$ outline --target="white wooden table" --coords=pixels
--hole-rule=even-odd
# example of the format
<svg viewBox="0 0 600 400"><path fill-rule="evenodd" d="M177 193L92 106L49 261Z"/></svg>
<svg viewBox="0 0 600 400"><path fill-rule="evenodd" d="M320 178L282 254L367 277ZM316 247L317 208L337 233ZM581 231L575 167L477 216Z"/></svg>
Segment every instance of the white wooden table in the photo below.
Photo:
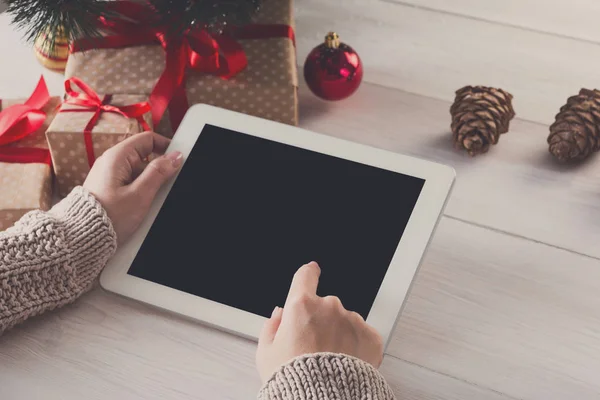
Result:
<svg viewBox="0 0 600 400"><path fill-rule="evenodd" d="M381 369L401 399L421 400L448 399L533 400L600 399L600 155L576 167L559 167L547 153L546 136L554 115L567 97L582 88L600 86L600 26L596 21L600 6L597 1L492 0L296 0L299 63L328 30L335 30L361 54L366 68L365 83L356 95L344 102L324 104L301 87L301 125L306 128L393 151L411 154L450 164L458 171L458 183L407 303ZM98 288L73 305L29 322L0 337L0 399L251 399L260 385L253 367L255 344L105 293ZM454 90L468 83L499 86L514 93L518 118L488 155L472 159L453 150L449 133L449 108ZM28 95L42 70L8 24L8 17L0 14L0 98ZM44 72L54 93L61 93L61 75Z"/></svg>

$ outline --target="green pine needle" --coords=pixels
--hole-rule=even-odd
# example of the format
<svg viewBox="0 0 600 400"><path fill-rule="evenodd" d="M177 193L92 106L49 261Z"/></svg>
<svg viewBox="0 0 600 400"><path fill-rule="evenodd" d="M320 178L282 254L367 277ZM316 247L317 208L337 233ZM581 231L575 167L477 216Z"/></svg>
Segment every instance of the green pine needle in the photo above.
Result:
<svg viewBox="0 0 600 400"><path fill-rule="evenodd" d="M106 8L107 0L5 0L8 5L7 12L12 15L12 23L25 32L25 38L30 42L35 42L39 37L43 38L42 48L53 55L57 38L63 37L70 41L85 37L97 37L99 33L96 22L101 15L107 18L115 17ZM171 27L174 34L179 34L188 29L197 28L208 29L212 32L220 33L228 25L239 26L250 22L254 14L259 8L260 0L147 0L158 14L158 21L161 25Z"/></svg>
<svg viewBox="0 0 600 400"><path fill-rule="evenodd" d="M93 37L98 35L96 22L99 16L106 15L105 8L106 1L96 0L6 0L8 5L7 12L12 15L12 23L25 32L25 38L32 43L40 37L44 38L43 47L53 53L56 37L64 37L71 41L83 37Z"/></svg>
<svg viewBox="0 0 600 400"><path fill-rule="evenodd" d="M172 28L172 33L178 34L186 30L195 28L206 29L216 33L221 33L224 28L229 25L238 26L251 22L253 16L258 10L260 6L260 0L148 0L159 16L159 23L164 26L168 26Z"/></svg>

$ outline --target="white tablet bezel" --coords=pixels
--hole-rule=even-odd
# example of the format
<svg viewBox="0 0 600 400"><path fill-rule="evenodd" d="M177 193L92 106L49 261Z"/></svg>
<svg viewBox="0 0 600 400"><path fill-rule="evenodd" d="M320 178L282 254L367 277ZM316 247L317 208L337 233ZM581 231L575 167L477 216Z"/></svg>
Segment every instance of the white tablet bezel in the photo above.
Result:
<svg viewBox="0 0 600 400"><path fill-rule="evenodd" d="M169 151L179 150L186 160L205 124L209 124L290 145L421 178L426 181L380 288L367 320L383 337L384 343L388 342L404 303L417 270L443 209L454 181L455 174L452 168L424 160L397 154L282 124L206 105L195 105L189 110L169 147ZM138 230L128 242L121 246L101 275L101 286L106 290L150 304L158 307L255 340L259 334L265 319L257 315L126 274L162 206L175 180L175 178L161 189L151 207L149 214ZM170 251L167 247L161 251Z"/></svg>

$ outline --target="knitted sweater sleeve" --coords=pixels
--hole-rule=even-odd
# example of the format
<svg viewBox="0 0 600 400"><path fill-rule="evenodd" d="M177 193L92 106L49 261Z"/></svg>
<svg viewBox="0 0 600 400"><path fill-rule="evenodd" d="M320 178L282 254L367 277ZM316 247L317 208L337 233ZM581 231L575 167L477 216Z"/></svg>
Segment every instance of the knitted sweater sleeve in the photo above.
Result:
<svg viewBox="0 0 600 400"><path fill-rule="evenodd" d="M0 232L0 333L30 317L72 302L92 287L94 281L117 248L116 236L111 223L101 205L85 189L78 187L66 198L48 212L36 211L27 214L11 228L4 232Z"/></svg>
<svg viewBox="0 0 600 400"><path fill-rule="evenodd" d="M258 395L258 400L360 400L364 399L377 400L395 400L394 394L382 375L371 365L359 359L341 354L325 353L307 354L296 358L280 368L262 388Z"/></svg>

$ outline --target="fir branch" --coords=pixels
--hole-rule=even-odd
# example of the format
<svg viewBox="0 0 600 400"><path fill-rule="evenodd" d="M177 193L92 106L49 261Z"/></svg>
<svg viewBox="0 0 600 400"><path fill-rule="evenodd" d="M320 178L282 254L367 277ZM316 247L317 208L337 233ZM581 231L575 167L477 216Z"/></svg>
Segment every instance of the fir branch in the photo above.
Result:
<svg viewBox="0 0 600 400"><path fill-rule="evenodd" d="M159 23L163 26L167 26L171 28L173 34L179 34L189 29L206 29L214 33L221 33L227 25L238 26L251 22L253 16L258 10L260 6L260 0L148 0L159 16Z"/></svg>
<svg viewBox="0 0 600 400"><path fill-rule="evenodd" d="M25 32L25 37L29 42L33 42L40 37L44 38L44 46L52 54L56 41L62 37L70 41L82 37L93 37L98 35L96 20L101 16L107 16L105 9L106 1L100 0L6 0L8 5L7 12L12 15L12 23Z"/></svg>

